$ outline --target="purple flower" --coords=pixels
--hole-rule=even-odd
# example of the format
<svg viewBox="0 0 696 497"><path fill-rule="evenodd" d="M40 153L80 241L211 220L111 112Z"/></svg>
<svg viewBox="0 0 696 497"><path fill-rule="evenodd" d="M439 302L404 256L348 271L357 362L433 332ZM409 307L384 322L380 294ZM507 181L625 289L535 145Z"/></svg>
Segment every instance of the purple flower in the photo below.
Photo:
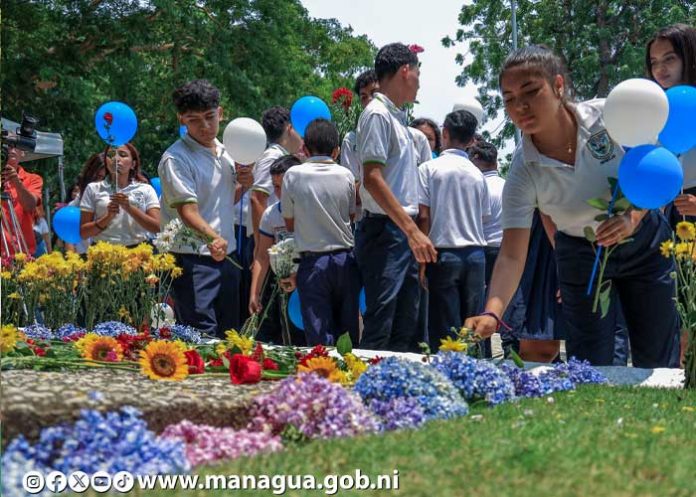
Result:
<svg viewBox="0 0 696 497"><path fill-rule="evenodd" d="M31 325L26 327L22 330L27 337L27 338L35 340L49 340L53 339L53 334L50 328L37 323Z"/></svg>
<svg viewBox="0 0 696 497"><path fill-rule="evenodd" d="M97 324L92 331L97 334L102 336L106 336L115 337L122 334L133 335L137 335L138 333L136 329L131 326L125 324L117 321L109 321Z"/></svg>
<svg viewBox="0 0 696 497"><path fill-rule="evenodd" d="M380 426L380 431L389 431L401 429L412 429L421 426L426 420L425 414L417 399L413 398L398 397L388 401L384 401L376 399L371 400L369 404L369 408L378 418Z"/></svg>
<svg viewBox="0 0 696 497"><path fill-rule="evenodd" d="M326 439L337 437L348 437L378 431L377 420L362 403L356 394L313 373L308 373L284 379L273 391L255 398L251 407L251 420L248 429L254 431L263 431L276 435L292 427L305 437Z"/></svg>
<svg viewBox="0 0 696 497"><path fill-rule="evenodd" d="M566 375L554 369L547 370L537 375L514 366L507 363L501 364L501 369L511 380L515 388L516 395L520 397L542 397L557 392L575 389L575 385L568 379Z"/></svg>
<svg viewBox="0 0 696 497"><path fill-rule="evenodd" d="M595 368L590 365L589 361L585 360L581 361L572 356L567 363L560 363L553 366L560 373L566 375L571 382L575 385L588 384L602 384L608 382L607 378Z"/></svg>
<svg viewBox="0 0 696 497"><path fill-rule="evenodd" d="M56 330L54 334L56 339L61 340L65 339L69 339L75 335L82 334L86 333L86 329L80 327L73 324L65 324Z"/></svg>
<svg viewBox="0 0 696 497"><path fill-rule="evenodd" d="M196 466L224 460L229 460L244 456L251 456L264 452L274 452L282 450L282 445L280 437L262 432L253 432L246 430L236 430L229 428L221 428L205 425L198 425L186 420L174 425L170 425L161 433L163 438L180 440L185 443L187 459L191 466Z"/></svg>

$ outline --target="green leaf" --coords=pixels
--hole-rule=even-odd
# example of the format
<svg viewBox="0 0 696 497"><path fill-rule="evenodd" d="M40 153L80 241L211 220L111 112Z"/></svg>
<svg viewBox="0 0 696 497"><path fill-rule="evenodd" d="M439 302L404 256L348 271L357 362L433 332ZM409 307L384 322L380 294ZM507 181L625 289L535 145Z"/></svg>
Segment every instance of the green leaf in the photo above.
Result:
<svg viewBox="0 0 696 497"><path fill-rule="evenodd" d="M418 345L420 349L422 354L426 355L430 355L431 354L431 350L429 344L425 342L419 342Z"/></svg>
<svg viewBox="0 0 696 497"><path fill-rule="evenodd" d="M596 241L596 236L594 231L590 226L586 226L584 229L584 234L586 239L591 243L595 243Z"/></svg>
<svg viewBox="0 0 696 497"><path fill-rule="evenodd" d="M602 222L608 219L609 219L610 216L607 214L600 214L593 219L598 222Z"/></svg>
<svg viewBox="0 0 696 497"><path fill-rule="evenodd" d="M632 242L635 239L631 238L626 238L617 243L617 245L621 245Z"/></svg>
<svg viewBox="0 0 696 497"><path fill-rule="evenodd" d="M609 208L609 202L606 200L602 198L593 198L586 201L589 205L599 210L607 212Z"/></svg>
<svg viewBox="0 0 696 497"><path fill-rule="evenodd" d="M222 361L225 368L229 370L230 366L230 361L227 356L228 355L222 355Z"/></svg>
<svg viewBox="0 0 696 497"><path fill-rule="evenodd" d="M607 178L610 188L611 191L613 195L613 193L618 184L618 178L609 177Z"/></svg>
<svg viewBox="0 0 696 497"><path fill-rule="evenodd" d="M509 350L509 355L512 360L517 367L520 368L524 368L524 362L518 354L512 349Z"/></svg>
<svg viewBox="0 0 696 497"><path fill-rule="evenodd" d="M611 299L611 284L608 288L600 293L600 303L601 317L604 318L608 313L610 305Z"/></svg>
<svg viewBox="0 0 696 497"><path fill-rule="evenodd" d="M630 208L631 207L631 203L628 199L624 197L615 201L614 205L614 209L613 211L614 213L618 213L619 211L624 212Z"/></svg>
<svg viewBox="0 0 696 497"><path fill-rule="evenodd" d="M338 352L341 356L344 356L352 351L352 342L350 338L349 333L346 332L339 337L336 347Z"/></svg>

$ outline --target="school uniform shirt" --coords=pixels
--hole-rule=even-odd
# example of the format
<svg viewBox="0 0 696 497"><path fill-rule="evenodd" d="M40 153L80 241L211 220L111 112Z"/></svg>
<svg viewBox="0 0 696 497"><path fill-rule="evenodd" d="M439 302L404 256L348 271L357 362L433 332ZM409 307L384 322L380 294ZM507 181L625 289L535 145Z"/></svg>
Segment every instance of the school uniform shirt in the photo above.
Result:
<svg viewBox="0 0 696 497"><path fill-rule="evenodd" d="M298 252L323 252L353 248L354 240L350 224L350 214L354 214L356 198L354 176L350 171L332 161L330 157L312 157L307 162L291 168L285 173L283 181L281 206L283 218L294 218L294 236Z"/></svg>
<svg viewBox="0 0 696 497"><path fill-rule="evenodd" d="M612 199L608 177L618 178L618 168L624 154L622 147L611 139L605 127L602 115L605 99L595 99L570 106L576 117L578 128L575 165L569 165L543 155L537 150L529 136L524 136L514 153L510 170L503 191L503 229L518 228L530 228L535 207L552 218L559 231L571 236L584 237L584 227L589 226L595 230L600 223L594 219L602 212L586 203L590 198L603 198L608 202Z"/></svg>
<svg viewBox="0 0 696 497"><path fill-rule="evenodd" d="M400 204L411 217L418 213L418 181L417 160L412 135L406 123L406 112L397 108L384 94L377 92L359 118L357 129L358 147L358 157L364 168L364 163L378 163L383 165L382 173L385 181ZM360 193L364 210L373 213L386 214L365 188L363 183Z"/></svg>
<svg viewBox="0 0 696 497"><path fill-rule="evenodd" d="M197 142L187 134L168 148L161 159L158 169L162 187L162 203L161 226L165 226L173 219L178 218L176 207L188 203L196 203L201 215L214 231L228 242L228 254L236 250L236 243L234 225L234 201L236 185L236 174L232 158L226 153L222 144L217 139L215 153ZM193 247L185 244L176 245L171 248L173 253L211 255L206 243L201 242L200 246Z"/></svg>
<svg viewBox="0 0 696 497"><path fill-rule="evenodd" d="M276 142L268 147L257 161L254 167L254 182L251 189L253 191L259 191L268 195L267 205L270 205L278 200L274 193L270 171L272 164L279 158L289 154L289 152Z"/></svg>
<svg viewBox="0 0 696 497"><path fill-rule="evenodd" d="M250 190L246 190L240 199L241 200L234 205L234 221L235 225L240 225L240 224L246 228L246 232L248 237L253 235L253 226L251 214L251 199Z"/></svg>
<svg viewBox="0 0 696 497"><path fill-rule="evenodd" d="M353 174L356 180L362 182L362 164L359 159L357 152L357 139L355 131L349 131L344 138L341 147L340 165L341 165L349 169Z"/></svg>
<svg viewBox="0 0 696 497"><path fill-rule="evenodd" d="M129 214L121 208L104 230L93 236L93 240L129 246L144 242L149 239L148 231L144 228ZM94 220L98 220L107 214L108 205L111 201L111 196L116 192L113 185L108 179L88 184L81 198L80 205L80 210L94 214ZM131 205L144 212L153 208L160 208L160 202L154 189L150 184L136 182L132 182L124 188L117 191L127 196Z"/></svg>
<svg viewBox="0 0 696 497"><path fill-rule="evenodd" d="M459 248L471 246L486 246L483 224L483 216L490 216L490 204L486 181L482 173L468 158L465 151L457 149L447 149L437 158L424 163L418 168L419 180L419 203L430 208L430 228L429 237L436 248Z"/></svg>
<svg viewBox="0 0 696 497"><path fill-rule="evenodd" d="M490 216L484 217L483 221L484 235L488 246L500 247L502 239L502 199L505 180L499 174L497 170L483 172L487 185L490 204Z"/></svg>
<svg viewBox="0 0 696 497"><path fill-rule="evenodd" d="M86 239L82 239L79 244L74 244L75 252L78 254L85 254L88 248L91 243L91 237ZM67 205L69 206L80 207L81 197L77 196L76 198L70 201Z"/></svg>
<svg viewBox="0 0 696 497"><path fill-rule="evenodd" d="M413 139L416 157L416 161L418 166L434 158L426 135L418 129L410 126L408 129Z"/></svg>
<svg viewBox="0 0 696 497"><path fill-rule="evenodd" d="M293 233L288 231L282 212L281 202L279 201L266 208L261 219L259 229L260 234L267 236L274 239L274 243L278 243Z"/></svg>
<svg viewBox="0 0 696 497"><path fill-rule="evenodd" d="M680 155L680 161L682 165L684 177L683 182L683 186L684 190L696 187L696 147Z"/></svg>

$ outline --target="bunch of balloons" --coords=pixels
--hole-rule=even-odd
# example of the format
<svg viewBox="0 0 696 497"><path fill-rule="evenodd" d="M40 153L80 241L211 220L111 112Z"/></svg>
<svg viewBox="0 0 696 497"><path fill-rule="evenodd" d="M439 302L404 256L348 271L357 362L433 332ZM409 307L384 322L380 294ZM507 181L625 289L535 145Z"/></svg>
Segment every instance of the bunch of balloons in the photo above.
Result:
<svg viewBox="0 0 696 497"><path fill-rule="evenodd" d="M677 86L664 91L658 84L646 79L629 79L616 86L607 97L604 108L604 121L608 132L613 139L625 147L632 147L625 155L619 167L619 186L626 197L636 206L646 209L660 208L670 202L680 193L683 182L683 171L678 156L696 147L696 88L689 86Z"/></svg>

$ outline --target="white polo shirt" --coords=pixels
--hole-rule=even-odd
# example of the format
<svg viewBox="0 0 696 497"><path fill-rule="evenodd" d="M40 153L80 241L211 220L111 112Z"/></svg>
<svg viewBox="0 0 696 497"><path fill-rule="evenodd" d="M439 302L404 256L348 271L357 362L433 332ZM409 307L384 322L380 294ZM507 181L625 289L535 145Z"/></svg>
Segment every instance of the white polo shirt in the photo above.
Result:
<svg viewBox="0 0 696 497"><path fill-rule="evenodd" d="M505 180L499 174L497 170L483 172L487 185L490 204L490 216L484 217L483 221L484 233L486 241L488 246L500 247L502 239L502 199Z"/></svg>
<svg viewBox="0 0 696 497"><path fill-rule="evenodd" d="M680 161L682 165L684 175L683 188L686 189L696 187L696 147L680 155Z"/></svg>
<svg viewBox="0 0 696 497"><path fill-rule="evenodd" d="M362 164L359 159L357 153L357 139L355 131L349 131L344 138L341 147L340 165L341 165L349 169L353 174L357 182L358 181L362 181Z"/></svg>
<svg viewBox="0 0 696 497"><path fill-rule="evenodd" d="M408 128L412 136L415 150L417 165L419 166L424 163L433 159L432 152L427 136L423 132L418 129L413 127Z"/></svg>
<svg viewBox="0 0 696 497"><path fill-rule="evenodd" d="M482 173L468 158L465 151L457 149L447 149L437 158L424 163L418 168L419 180L419 203L430 208L430 238L436 248L460 248L470 246L486 246L483 225L483 216L490 216L490 204L486 182Z"/></svg>
<svg viewBox="0 0 696 497"><path fill-rule="evenodd" d="M162 189L162 200L161 227L165 226L173 219L178 218L176 207L185 203L197 203L200 214L207 223L228 242L228 254L236 250L234 202L236 183L236 174L232 158L226 153L222 144L216 139L216 154L186 134L167 149L163 155L158 168ZM175 245L172 249L172 253L210 255L207 245L203 241L199 247L192 247L188 245Z"/></svg>
<svg viewBox="0 0 696 497"><path fill-rule="evenodd" d="M280 145L275 142L267 148L255 164L253 172L254 176L254 182L251 189L253 191L259 191L268 194L267 205L270 205L278 201L277 197L275 196L270 171L271 165L278 159L290 153Z"/></svg>
<svg viewBox="0 0 696 497"><path fill-rule="evenodd" d="M529 136L524 136L514 153L509 175L506 180L503 196L503 229L516 228L531 228L534 208L550 216L560 231L572 236L584 237L584 227L589 226L596 230L599 223L594 218L602 213L586 203L588 199L599 197L611 201L610 187L607 178L618 178L618 168L624 154L622 147L611 139L605 128L602 115L604 99L595 99L571 106L578 123L577 147L575 165L568 165L540 154Z"/></svg>
<svg viewBox="0 0 696 497"><path fill-rule="evenodd" d="M409 215L414 216L418 213L418 195L417 160L412 136L406 123L406 112L399 109L384 95L378 91L360 116L357 128L358 148L358 155L361 165L370 162L383 164L383 177L400 204ZM362 184L360 192L364 211L386 214Z"/></svg>
<svg viewBox="0 0 696 497"><path fill-rule="evenodd" d="M241 200L234 205L234 217L236 225L242 224L246 229L247 237L252 236L253 234L253 226L251 214L251 190L246 190L240 199Z"/></svg>
<svg viewBox="0 0 696 497"><path fill-rule="evenodd" d="M274 239L274 243L278 243L293 233L288 231L286 226L285 219L282 215L281 202L279 201L271 205L264 211L260 224L259 229L260 234L267 236Z"/></svg>
<svg viewBox="0 0 696 497"><path fill-rule="evenodd" d="M147 241L149 232L144 228L130 215L121 209L104 230L93 237L94 241L101 241L128 246ZM110 198L115 193L113 185L106 179L102 181L89 183L85 189L80 201L80 207L82 211L93 213L95 221L106 215ZM154 188L148 184L136 182L133 182L118 191L128 196L129 203L144 212L152 208L160 208L160 203Z"/></svg>
<svg viewBox="0 0 696 497"><path fill-rule="evenodd" d="M312 157L305 163L292 167L285 173L282 188L282 215L286 218L294 218L294 236L298 252L323 252L353 247L354 239L350 224L350 215L355 212L356 193L354 176L349 170L333 162L330 157Z"/></svg>

